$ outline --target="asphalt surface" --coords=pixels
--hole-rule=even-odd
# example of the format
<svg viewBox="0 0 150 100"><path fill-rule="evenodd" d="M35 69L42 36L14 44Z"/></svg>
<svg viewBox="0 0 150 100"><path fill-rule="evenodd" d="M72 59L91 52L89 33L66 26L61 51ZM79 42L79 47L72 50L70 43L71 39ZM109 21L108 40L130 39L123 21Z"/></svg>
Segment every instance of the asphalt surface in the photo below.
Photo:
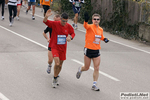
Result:
<svg viewBox="0 0 150 100"><path fill-rule="evenodd" d="M6 8L5 10L5 20L0 22L0 100L120 100L120 92L150 92L150 46L135 41L127 40L121 38L117 36L111 34L107 32L104 32L104 36L110 39L110 42L106 44L102 40L101 45L101 56L100 73L98 82L98 86L102 91L98 92L91 90L92 83L93 81L92 77L93 73L93 64L91 64L91 68L86 72L83 72L80 79L76 79L76 74L78 67L82 65L84 61L83 48L84 47L85 31L82 24L78 24L79 28L78 30L75 30L76 35L73 41L68 43L67 54L67 60L64 62L62 70L60 74L59 81L60 85L55 89L51 86L53 75L53 68L51 74L46 74L48 56L47 58L47 43L46 39L42 35L43 31L47 26L42 22L43 18L43 14L40 8L36 8L35 20L31 20L31 10L26 16L25 12L25 8L21 8L20 18L19 22L15 19L13 26L9 28L8 11ZM148 100L146 99L135 99L138 100ZM53 14L49 19L53 19ZM70 19L68 22L69 23L73 22Z"/></svg>

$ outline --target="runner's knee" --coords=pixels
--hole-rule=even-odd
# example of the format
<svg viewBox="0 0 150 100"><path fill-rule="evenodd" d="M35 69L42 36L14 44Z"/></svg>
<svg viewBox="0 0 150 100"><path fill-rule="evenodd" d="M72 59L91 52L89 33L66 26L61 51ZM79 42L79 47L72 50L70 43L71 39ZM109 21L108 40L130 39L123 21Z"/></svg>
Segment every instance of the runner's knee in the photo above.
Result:
<svg viewBox="0 0 150 100"><path fill-rule="evenodd" d="M84 70L86 71L89 70L89 66L84 66Z"/></svg>
<svg viewBox="0 0 150 100"><path fill-rule="evenodd" d="M76 16L74 17L78 17L78 13L74 15Z"/></svg>
<svg viewBox="0 0 150 100"><path fill-rule="evenodd" d="M52 64L53 60L48 60L48 64Z"/></svg>
<svg viewBox="0 0 150 100"><path fill-rule="evenodd" d="M57 62L54 64L58 67L61 65L59 64L61 63Z"/></svg>
<svg viewBox="0 0 150 100"><path fill-rule="evenodd" d="M99 71L99 67L94 67L94 71Z"/></svg>

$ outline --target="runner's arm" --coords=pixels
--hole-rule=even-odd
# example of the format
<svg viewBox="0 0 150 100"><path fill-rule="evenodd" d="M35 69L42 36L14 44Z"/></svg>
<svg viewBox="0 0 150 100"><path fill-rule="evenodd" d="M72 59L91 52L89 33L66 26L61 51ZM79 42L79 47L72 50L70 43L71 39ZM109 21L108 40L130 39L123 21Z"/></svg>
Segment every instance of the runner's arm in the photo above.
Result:
<svg viewBox="0 0 150 100"><path fill-rule="evenodd" d="M70 0L68 1L72 3L74 1L75 0Z"/></svg>
<svg viewBox="0 0 150 100"><path fill-rule="evenodd" d="M84 14L84 18L85 22L84 20L84 25L83 25L85 29L88 29L89 27L88 23L89 17L88 13L86 11Z"/></svg>
<svg viewBox="0 0 150 100"><path fill-rule="evenodd" d="M101 40L102 40L106 43L110 42L109 41L109 39L104 37L103 32L103 28L102 31L102 35Z"/></svg>
<svg viewBox="0 0 150 100"><path fill-rule="evenodd" d="M104 42L107 43L109 42L109 39L108 38L104 38Z"/></svg>
<svg viewBox="0 0 150 100"><path fill-rule="evenodd" d="M56 21L52 21L48 20L45 22L43 20L43 24L44 23L50 28L52 28L54 26L55 22Z"/></svg>
<svg viewBox="0 0 150 100"><path fill-rule="evenodd" d="M47 41L48 43L50 40L46 34L47 33L43 32L43 35Z"/></svg>
<svg viewBox="0 0 150 100"><path fill-rule="evenodd" d="M48 27L44 30L43 35L48 42L49 42L50 39L48 37L46 33L48 32Z"/></svg>
<svg viewBox="0 0 150 100"><path fill-rule="evenodd" d="M83 2L84 4L84 0L80 0L82 4Z"/></svg>
<svg viewBox="0 0 150 100"><path fill-rule="evenodd" d="M52 15L51 10L50 8L49 11L48 9L43 20L43 22L47 22L48 17Z"/></svg>
<svg viewBox="0 0 150 100"><path fill-rule="evenodd" d="M85 20L83 25L86 30L91 26L87 23L89 22L85 22Z"/></svg>
<svg viewBox="0 0 150 100"><path fill-rule="evenodd" d="M70 30L69 34L71 34L69 36L72 41L75 36L75 33L73 28L74 27L70 26Z"/></svg>

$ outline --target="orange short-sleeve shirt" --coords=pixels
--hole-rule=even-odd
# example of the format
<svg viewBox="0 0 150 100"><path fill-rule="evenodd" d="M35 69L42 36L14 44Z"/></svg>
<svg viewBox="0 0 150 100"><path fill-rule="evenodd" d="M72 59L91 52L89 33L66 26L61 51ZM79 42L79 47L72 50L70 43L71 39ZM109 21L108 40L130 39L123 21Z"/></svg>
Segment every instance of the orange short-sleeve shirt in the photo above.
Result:
<svg viewBox="0 0 150 100"><path fill-rule="evenodd" d="M50 2L53 2L53 0L40 0L40 4L50 6Z"/></svg>

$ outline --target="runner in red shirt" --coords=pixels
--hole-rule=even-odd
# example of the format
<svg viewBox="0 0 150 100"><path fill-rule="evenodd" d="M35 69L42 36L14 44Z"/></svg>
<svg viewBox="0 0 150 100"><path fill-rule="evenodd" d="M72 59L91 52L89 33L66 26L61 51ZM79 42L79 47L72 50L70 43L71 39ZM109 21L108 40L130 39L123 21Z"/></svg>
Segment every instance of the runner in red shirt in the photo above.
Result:
<svg viewBox="0 0 150 100"><path fill-rule="evenodd" d="M48 47L48 64L47 73L50 74L51 73L51 69L53 60L53 56L51 50L51 49L52 48ZM43 35L46 39L48 43L48 46L49 46L51 36L52 30L53 29L48 27L44 30ZM56 14L54 17L54 21L60 21L61 17L60 19L60 15ZM49 31L49 38L46 33L48 33Z"/></svg>
<svg viewBox="0 0 150 100"><path fill-rule="evenodd" d="M61 16L61 21L52 21L48 20L48 17L52 15L51 10L50 8L46 13L44 18L43 21L48 27L52 28L52 33L49 46L51 49L54 59L55 63L54 68L54 78L52 84L53 88L55 88L58 84L58 80L57 78L61 70L62 66L64 60L66 60L66 55L67 41L69 42L73 39L75 35L74 30L71 25L67 23L68 19L68 15L65 13L64 12Z"/></svg>

